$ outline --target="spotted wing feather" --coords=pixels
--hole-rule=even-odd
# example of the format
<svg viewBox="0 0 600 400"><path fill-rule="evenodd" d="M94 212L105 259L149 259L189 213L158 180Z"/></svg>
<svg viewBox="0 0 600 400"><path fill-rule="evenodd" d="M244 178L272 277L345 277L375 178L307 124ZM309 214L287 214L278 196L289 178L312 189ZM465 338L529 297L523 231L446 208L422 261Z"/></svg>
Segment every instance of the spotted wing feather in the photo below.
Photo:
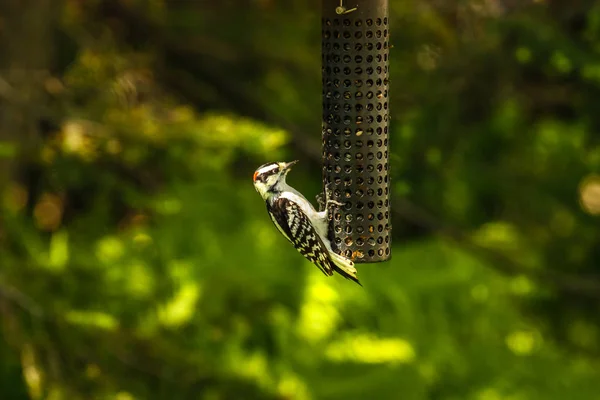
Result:
<svg viewBox="0 0 600 400"><path fill-rule="evenodd" d="M295 247L302 255L316 265L325 275L329 276L333 275L334 266L330 258L326 247L308 218L296 202L284 197L279 197L266 206L270 208L270 214L274 223L282 233Z"/></svg>

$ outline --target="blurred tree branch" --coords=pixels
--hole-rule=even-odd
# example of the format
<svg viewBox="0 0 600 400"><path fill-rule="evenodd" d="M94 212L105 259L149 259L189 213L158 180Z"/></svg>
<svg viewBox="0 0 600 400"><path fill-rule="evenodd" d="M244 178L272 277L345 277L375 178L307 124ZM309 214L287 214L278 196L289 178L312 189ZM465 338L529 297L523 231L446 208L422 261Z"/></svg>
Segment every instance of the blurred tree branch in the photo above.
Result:
<svg viewBox="0 0 600 400"><path fill-rule="evenodd" d="M57 21L56 14L60 8L60 2L49 0L31 0L27 1L7 0L0 3L0 77L0 142L8 154L0 155L0 191L14 176L18 167L15 162L17 155L22 154L28 159L34 154L40 143L39 131L39 118L46 112L46 102L44 85L52 65L53 55L53 30Z"/></svg>
<svg viewBox="0 0 600 400"><path fill-rule="evenodd" d="M2 283L0 283L0 298L4 298L5 301L8 301L16 305L34 317L39 318L43 316L43 311L39 304L31 298L16 288L12 286Z"/></svg>

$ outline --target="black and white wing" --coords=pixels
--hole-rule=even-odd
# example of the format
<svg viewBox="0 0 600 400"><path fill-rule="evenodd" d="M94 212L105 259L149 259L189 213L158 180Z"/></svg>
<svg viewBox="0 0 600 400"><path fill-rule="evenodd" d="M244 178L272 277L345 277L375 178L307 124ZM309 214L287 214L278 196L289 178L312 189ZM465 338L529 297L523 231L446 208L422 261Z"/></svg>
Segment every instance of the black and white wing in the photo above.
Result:
<svg viewBox="0 0 600 400"><path fill-rule="evenodd" d="M267 207L272 220L276 226L281 232L294 246L303 256L315 264L325 275L329 276L333 275L334 266L324 243L317 233L308 217L294 201L284 197L279 197L271 202L267 202Z"/></svg>

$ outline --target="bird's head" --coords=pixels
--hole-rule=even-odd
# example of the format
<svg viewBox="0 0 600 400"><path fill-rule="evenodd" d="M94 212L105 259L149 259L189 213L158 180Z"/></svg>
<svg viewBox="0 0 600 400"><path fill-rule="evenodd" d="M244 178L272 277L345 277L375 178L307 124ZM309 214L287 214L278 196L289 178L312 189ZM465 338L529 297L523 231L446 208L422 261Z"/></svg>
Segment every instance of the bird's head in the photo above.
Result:
<svg viewBox="0 0 600 400"><path fill-rule="evenodd" d="M287 174L293 165L297 163L297 160L288 163L284 162L274 162L265 164L261 166L254 172L253 181L255 188L260 195L265 199L267 198L269 192L277 190L280 185L285 184L285 179Z"/></svg>

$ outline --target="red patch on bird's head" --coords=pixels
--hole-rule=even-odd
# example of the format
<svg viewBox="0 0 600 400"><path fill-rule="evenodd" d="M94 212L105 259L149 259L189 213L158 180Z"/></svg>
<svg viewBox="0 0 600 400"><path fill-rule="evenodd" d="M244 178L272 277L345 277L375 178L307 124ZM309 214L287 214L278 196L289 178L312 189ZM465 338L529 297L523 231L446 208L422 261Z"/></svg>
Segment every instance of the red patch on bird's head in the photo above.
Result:
<svg viewBox="0 0 600 400"><path fill-rule="evenodd" d="M253 182L255 182L258 175L258 171L255 171L254 175L253 176Z"/></svg>

